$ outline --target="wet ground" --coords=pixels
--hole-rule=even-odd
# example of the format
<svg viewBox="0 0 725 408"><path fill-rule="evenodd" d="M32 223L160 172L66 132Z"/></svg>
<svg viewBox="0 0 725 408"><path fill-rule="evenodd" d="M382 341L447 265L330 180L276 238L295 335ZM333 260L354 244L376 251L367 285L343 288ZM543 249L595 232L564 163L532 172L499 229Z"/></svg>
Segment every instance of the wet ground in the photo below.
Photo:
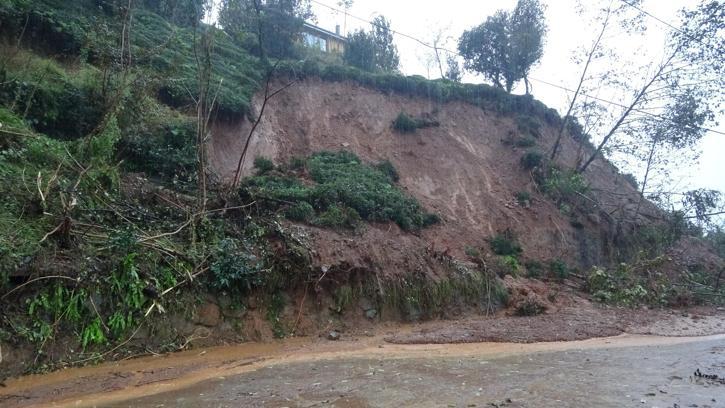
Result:
<svg viewBox="0 0 725 408"><path fill-rule="evenodd" d="M725 374L725 338L719 337L670 345L628 346L609 346L604 342L601 347L527 353L502 357L469 355L423 358L396 358L388 356L373 358L347 358L276 365L240 375L214 379L186 389L111 405L115 407L325 407L536 407L725 407L725 385L692 377L693 372L698 368L703 372Z"/></svg>
<svg viewBox="0 0 725 408"><path fill-rule="evenodd" d="M384 407L391 406L588 407L725 407L725 384L692 376L696 369L708 374L725 375L725 353L725 314L714 310L710 313L663 312L647 313L645 317L621 315L619 320L606 315L587 320L572 311L536 319L505 317L493 319L472 317L455 321L430 322L417 325L386 327L375 333L344 334L337 342L319 338L300 338L268 343L252 343L192 350L163 355L145 357L10 379L0 389L0 407L59 406L167 407L175 406L250 407ZM574 341L550 341L604 335L610 327L630 334Z"/></svg>

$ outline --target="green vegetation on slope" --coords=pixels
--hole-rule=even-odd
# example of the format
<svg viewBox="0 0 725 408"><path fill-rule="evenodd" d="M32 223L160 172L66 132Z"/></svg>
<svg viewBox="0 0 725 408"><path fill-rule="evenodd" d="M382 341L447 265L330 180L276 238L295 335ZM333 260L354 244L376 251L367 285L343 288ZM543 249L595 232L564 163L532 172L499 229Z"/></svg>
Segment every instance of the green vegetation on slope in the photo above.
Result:
<svg viewBox="0 0 725 408"><path fill-rule="evenodd" d="M197 63L193 44L198 43L202 30L213 29L215 34L211 59L214 67L211 80L214 87L219 114L226 115L240 115L249 112L251 96L258 88L263 72L256 59L239 47L223 32L203 25L197 29L176 26L160 16L143 8L134 8L133 13L133 23L130 30L131 53L134 65L143 72L147 80L153 81L159 96L167 103L175 107L191 106L194 102L194 95L198 88ZM66 1L62 0L40 0L28 1L14 0L0 7L0 16L5 36L13 38L24 31L24 42L66 60L76 60L90 63L103 70L119 62L118 47L122 24L122 18L96 6L93 0ZM93 107L93 103L84 103L84 107ZM27 17L28 25L24 26Z"/></svg>
<svg viewBox="0 0 725 408"><path fill-rule="evenodd" d="M208 292L230 294L241 304L251 292L269 300L267 316L279 336L287 329L279 317L284 306L282 291L320 283L323 276L313 276L309 243L287 230L275 215L280 212L289 219L326 227L350 228L364 221L394 222L405 230L418 230L438 221L395 185L400 176L390 162L368 165L349 152L321 152L276 169L269 160L255 160L258 174L244 181L238 198L211 184L206 205L201 205L197 188L197 121L195 114L198 69L193 45L202 31L213 30L211 94L216 96L215 119L239 118L250 111L250 97L259 88L266 68L224 34L210 27L180 27L145 9L135 9L130 36L132 63L119 49L122 20L92 0L11 0L0 3L0 192L0 272L1 306L0 339L19 347L31 342L37 348L39 365L55 358L45 353L56 339L70 350L84 350L80 361L97 358L109 343L121 344L145 324L150 334L165 333L163 350L174 350L186 344L163 319L163 311L187 314ZM281 61L275 75L297 79L311 77L331 81L350 81L381 91L442 102L465 101L492 112L515 116L521 132L537 138L541 124L559 126L558 114L529 96L514 96L489 86L367 72L310 58L300 61ZM434 282L411 271L381 282L370 272L347 290L335 291L340 312L360 293L373 299L379 309L397 310L403 317L440 315L447 306L465 303L490 306L491 301L502 301L506 293L488 271L467 271L453 260L443 259L452 274ZM564 204L587 186L568 173L551 171L538 181L548 195ZM519 269L518 250L500 250L504 267ZM563 274L562 263L551 263L552 274ZM531 171L542 163L541 157L531 160ZM442 260L426 254L431 264ZM255 212L244 205L256 201Z"/></svg>
<svg viewBox="0 0 725 408"><path fill-rule="evenodd" d="M401 192L395 185L395 170L388 162L382 169L364 164L352 152L318 152L306 160L306 169L313 184L305 182L293 172L279 172L271 173L268 168L259 175L246 179L242 187L241 194L246 201L263 201L268 208L276 210L284 207L285 214L288 218L324 226L353 228L358 224L359 220L374 221L394 221L404 230L419 229L437 222L437 216L425 212L417 201Z"/></svg>

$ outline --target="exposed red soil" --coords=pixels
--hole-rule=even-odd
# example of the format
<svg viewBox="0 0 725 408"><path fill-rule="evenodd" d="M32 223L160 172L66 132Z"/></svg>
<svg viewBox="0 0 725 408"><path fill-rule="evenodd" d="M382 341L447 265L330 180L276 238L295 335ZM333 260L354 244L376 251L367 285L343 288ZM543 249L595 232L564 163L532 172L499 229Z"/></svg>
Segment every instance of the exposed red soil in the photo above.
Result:
<svg viewBox="0 0 725 408"><path fill-rule="evenodd" d="M252 158L265 155L280 164L295 156L305 156L320 150L350 150L369 163L388 159L399 170L401 187L421 202L427 210L439 213L444 221L439 225L427 228L418 235L402 234L397 228L384 226L350 238L364 252L351 257L358 259L368 257L380 273L395 274L404 257L410 258L422 248L431 247L465 260L464 248L485 246L485 240L500 231L511 229L519 236L526 258L542 260L560 258L574 265L587 266L606 263L613 251L606 242L610 233L609 215L636 204L637 192L620 177L614 167L602 160L596 160L587 175L602 205L601 210L594 209L588 217L579 219L583 227L575 228L569 219L548 199L538 192L530 174L520 167L520 159L526 150L501 143L504 139L521 136L513 120L468 104L456 102L439 104L423 99L386 94L349 83L333 83L316 80L305 80L287 89L268 103L263 120L253 136L244 173L250 174ZM237 123L217 123L214 127L210 153L210 164L221 178L229 178L234 173L250 124L245 120ZM428 115L441 123L439 127L420 129L415 134L398 134L390 126L400 111L419 116ZM536 146L541 152L548 151L554 140L556 130L544 125ZM575 142L566 138L560 160L573 166L577 155ZM532 204L527 208L518 205L514 197L517 191L529 191L532 196ZM340 249L325 250L330 242L322 233L316 236L321 253ZM651 206L644 204L644 213L651 211ZM362 268L364 262L352 262ZM335 263L346 260L337 256ZM389 248L392 241L396 250Z"/></svg>

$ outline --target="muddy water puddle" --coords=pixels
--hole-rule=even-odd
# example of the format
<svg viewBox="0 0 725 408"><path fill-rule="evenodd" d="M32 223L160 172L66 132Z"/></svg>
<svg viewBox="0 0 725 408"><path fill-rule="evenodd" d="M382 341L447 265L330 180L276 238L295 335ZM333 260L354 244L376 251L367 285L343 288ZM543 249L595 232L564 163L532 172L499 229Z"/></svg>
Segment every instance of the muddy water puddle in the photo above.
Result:
<svg viewBox="0 0 725 408"><path fill-rule="evenodd" d="M702 337L664 337L623 335L615 337L579 341L524 344L490 343L421 345L389 345L378 336L338 342L302 339L266 344L247 344L207 349L68 370L9 381L6 388L0 388L0 406L237 406L264 407L349 406L484 406L492 403L501 406L634 406L685 407L690 399L699 406L725 407L725 387L689 379L696 367L708 372L725 372L725 335ZM597 403L580 405L589 400Z"/></svg>

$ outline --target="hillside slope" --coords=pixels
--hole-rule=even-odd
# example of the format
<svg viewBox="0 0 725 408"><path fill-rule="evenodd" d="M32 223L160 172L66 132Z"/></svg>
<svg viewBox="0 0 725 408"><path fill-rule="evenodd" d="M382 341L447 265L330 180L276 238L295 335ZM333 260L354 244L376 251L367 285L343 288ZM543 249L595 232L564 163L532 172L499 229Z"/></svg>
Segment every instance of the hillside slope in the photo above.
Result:
<svg viewBox="0 0 725 408"><path fill-rule="evenodd" d="M281 163L322 150L350 150L368 162L390 161L400 173L400 185L428 209L439 214L443 221L440 225L424 229L418 236L406 238L412 252L431 247L463 259L466 247L485 247L486 240L508 229L521 240L525 259L544 261L560 258L580 268L610 263L618 253L612 245L616 220L610 215L619 208L636 205L639 193L607 162L598 159L586 175L600 206L592 208L589 215L567 215L538 190L531 173L521 167L520 160L527 150L536 149L547 153L553 144L556 130L544 124L534 148L520 148L505 141L524 136L512 117L506 117L463 102L436 103L426 99L387 94L348 82L329 82L309 78L292 86L269 102L264 117L252 140L245 169L247 175L252 173L252 157L265 156ZM218 123L213 132L210 152L212 167L224 179L232 176L250 126L248 120L234 123ZM388 243L400 240L401 234L398 229L385 225L372 228L353 240L360 251L368 253L382 269L386 269L386 259L396 255L376 256L380 252L401 252ZM434 118L441 126L419 129L415 134L400 134L390 126L399 112ZM562 159L564 165L574 166L577 144L565 137ZM519 205L515 195L523 190L533 197L529 206ZM322 263L345 262L345 257L329 256ZM642 211L657 216L657 211L647 203ZM603 191L620 193L611 195L598 194Z"/></svg>
<svg viewBox="0 0 725 408"><path fill-rule="evenodd" d="M0 4L0 246L0 382L5 376L145 353L159 353L203 345L318 334L331 328L366 331L382 323L481 314L534 315L573 307L598 314L590 299L626 306L713 303L725 297L720 281L723 261L694 236L671 245L690 230L668 231L658 208L642 200L631 183L606 161L598 158L583 177L571 172L581 151L591 149L581 129L570 125L558 163L548 163L545 156L562 121L557 112L531 97L515 95L485 84L462 84L394 73L372 73L314 58L278 62L275 89L293 79L295 83L272 99L252 142L240 188L228 185L250 127L249 118L261 109L259 90L267 66L214 27L184 27L142 6L133 13L130 66L120 59L118 34L126 31L118 9L99 7L94 0L10 0ZM211 134L199 131L195 93L199 92L195 48L198 33L215 36L210 82L222 84L212 116ZM391 124L401 116L425 128L401 134ZM207 146L210 166L199 165ZM562 314L561 325L572 323Z"/></svg>

